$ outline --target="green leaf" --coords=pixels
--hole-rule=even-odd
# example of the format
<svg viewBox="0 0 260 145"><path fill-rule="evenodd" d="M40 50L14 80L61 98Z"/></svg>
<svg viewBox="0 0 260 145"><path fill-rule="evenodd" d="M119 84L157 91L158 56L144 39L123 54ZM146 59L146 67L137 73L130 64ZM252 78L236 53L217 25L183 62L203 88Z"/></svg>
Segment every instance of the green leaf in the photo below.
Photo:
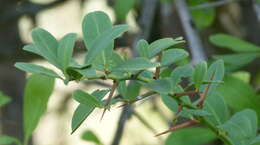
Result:
<svg viewBox="0 0 260 145"><path fill-rule="evenodd" d="M91 105L79 104L74 113L72 118L71 127L72 131L71 134L75 132L78 128L90 114L94 109L94 108L96 108ZM108 90L97 90L90 94L93 96L97 97L97 99L101 101L104 96L108 93Z"/></svg>
<svg viewBox="0 0 260 145"><path fill-rule="evenodd" d="M220 125L222 124L229 119L230 115L228 108L225 102L223 97L219 94L215 93L213 93L206 98L205 103L203 107L203 110L205 110L211 114L210 116L206 116L203 118L212 124L212 125L217 126L215 125Z"/></svg>
<svg viewBox="0 0 260 145"><path fill-rule="evenodd" d="M135 81L131 81L126 87L126 85L125 81L121 81L119 84L118 88L117 88L119 93L123 96L124 100L125 99L131 100L136 98L139 94L141 85Z"/></svg>
<svg viewBox="0 0 260 145"><path fill-rule="evenodd" d="M100 140L95 134L95 133L89 130L85 131L84 131L81 137L81 139L86 141L91 142L97 145L103 145L103 144Z"/></svg>
<svg viewBox="0 0 260 145"><path fill-rule="evenodd" d="M21 70L31 73L40 74L55 78L59 78L63 79L60 76L53 71L44 67L34 64L28 63L17 62L15 65L15 67L16 67Z"/></svg>
<svg viewBox="0 0 260 145"><path fill-rule="evenodd" d="M115 71L122 71L129 72L134 71L143 70L159 66L157 63L154 63L150 62L150 60L146 58L142 57L138 57L136 58L132 58L127 60L121 64L117 66L114 68L112 69Z"/></svg>
<svg viewBox="0 0 260 145"><path fill-rule="evenodd" d="M170 134L166 140L166 141L165 145L200 145L209 143L215 139L216 139L216 135L210 130L206 128L198 128L193 127L189 128L186 128L178 130L175 131Z"/></svg>
<svg viewBox="0 0 260 145"><path fill-rule="evenodd" d="M216 10L213 8L204 8L202 9L192 10L191 13L193 19L197 28L201 30L210 26L213 24L216 17ZM191 2L195 2L197 1L193 1Z"/></svg>
<svg viewBox="0 0 260 145"><path fill-rule="evenodd" d="M238 79L231 76L226 76L224 80L225 83L218 88L218 92L225 98L225 100L230 107L235 111L240 111L247 108L254 109L257 113L259 120L260 118L260 107L259 109L260 103L260 99L256 94L256 93L252 87L248 84L243 81Z"/></svg>
<svg viewBox="0 0 260 145"><path fill-rule="evenodd" d="M72 118L71 129L72 129L71 134L73 134L79 127L90 114L90 113L96 108L92 106L88 106L83 104L79 104L77 108L73 114Z"/></svg>
<svg viewBox="0 0 260 145"><path fill-rule="evenodd" d="M251 43L245 41L230 35L224 34L217 34L210 36L210 42L216 45L217 46L225 48L232 50L236 52L251 52L260 51L260 47L256 46Z"/></svg>
<svg viewBox="0 0 260 145"><path fill-rule="evenodd" d="M157 79L159 80L155 80L151 82L146 84L147 87L161 94L166 94L171 92L172 88L171 89L171 84L169 80L170 79Z"/></svg>
<svg viewBox="0 0 260 145"><path fill-rule="evenodd" d="M86 60L84 61L88 64L91 64L95 59L98 54L102 54L99 52L101 52L110 45L113 40L120 36L130 28L128 25L117 25L112 28L107 30L104 32L96 39L95 40L90 47L90 48L86 56Z"/></svg>
<svg viewBox="0 0 260 145"><path fill-rule="evenodd" d="M111 70L118 65L122 64L124 61L121 56L117 53L116 52L112 52L112 54L110 58L109 66L109 70Z"/></svg>
<svg viewBox="0 0 260 145"><path fill-rule="evenodd" d="M138 54L142 57L150 58L149 57L149 45L147 41L142 39L138 41L137 44L137 48Z"/></svg>
<svg viewBox="0 0 260 145"><path fill-rule="evenodd" d="M101 101L99 101L96 97L89 94L85 92L80 90L77 90L73 92L73 99L80 103L81 104L88 105L86 106L98 107L102 107Z"/></svg>
<svg viewBox="0 0 260 145"><path fill-rule="evenodd" d="M225 63L228 69L229 66L229 70L235 70L240 68L248 64L254 60L255 59L259 57L260 57L260 53L237 53L239 54L235 54L219 55L214 55L213 58L216 59L222 59ZM237 61L238 60L240 61Z"/></svg>
<svg viewBox="0 0 260 145"><path fill-rule="evenodd" d="M71 134L73 134L84 121L91 113L94 109L96 107L86 105L84 104L79 104L75 111L73 115L72 120L71 126L72 130Z"/></svg>
<svg viewBox="0 0 260 145"><path fill-rule="evenodd" d="M72 57L74 45L76 40L76 34L74 33L70 33L66 35L59 41L59 43L57 51L58 51L57 55L59 62L62 67L63 72L65 72L66 68L68 67Z"/></svg>
<svg viewBox="0 0 260 145"><path fill-rule="evenodd" d="M0 93L0 108L9 103L10 101L11 103L11 98L10 97L5 95L1 92Z"/></svg>
<svg viewBox="0 0 260 145"><path fill-rule="evenodd" d="M3 145L12 145L10 144L22 145L22 143L16 138L8 136L0 136L0 144Z"/></svg>
<svg viewBox="0 0 260 145"><path fill-rule="evenodd" d="M24 96L23 112L24 124L24 128L25 140L29 141L28 140L32 133L36 127L41 117L47 109L47 105L49 98L52 93L54 86L54 79L52 78L37 74L34 74L30 76L29 77L26 84Z"/></svg>
<svg viewBox="0 0 260 145"><path fill-rule="evenodd" d="M66 71L66 78L70 81L74 80L78 81L83 77L82 72L79 71L82 69L78 69L74 67L67 67L65 71Z"/></svg>
<svg viewBox="0 0 260 145"><path fill-rule="evenodd" d="M156 55L160 52L177 44L181 42L175 40L171 38L162 38L164 39L160 39L155 41L149 45L149 57L152 57Z"/></svg>
<svg viewBox="0 0 260 145"><path fill-rule="evenodd" d="M218 60L214 62L213 62L208 69L207 74L204 80L204 81L209 82L209 81L218 82L222 81L224 76L225 71L224 68L224 64L223 60ZM214 94L214 92L219 85L220 87L220 84L218 83L212 83L208 91L208 95L206 96L210 96L213 92ZM205 91L203 90L207 87L207 83L206 85L201 86L200 90L203 91Z"/></svg>
<svg viewBox="0 0 260 145"><path fill-rule="evenodd" d="M161 95L163 96L159 98L161 98L163 103L173 112L177 112L178 108L178 103L171 97L167 95Z"/></svg>
<svg viewBox="0 0 260 145"><path fill-rule="evenodd" d="M128 13L134 6L135 2L135 0L126 0L128 1L122 0L115 0L114 10L116 15L117 20L122 21L124 21L125 20Z"/></svg>
<svg viewBox="0 0 260 145"><path fill-rule="evenodd" d="M180 49L169 49L171 50L166 50L163 54L162 59L161 61L162 65L169 65L173 63L177 63L176 62L184 59L189 55L188 52L184 51L186 50Z"/></svg>
<svg viewBox="0 0 260 145"><path fill-rule="evenodd" d="M260 143L260 135L257 136L257 137L254 138L254 139L250 142L250 145L256 145L257 144L258 145ZM258 144L257 143L258 143Z"/></svg>
<svg viewBox="0 0 260 145"><path fill-rule="evenodd" d="M107 14L101 11L96 11L94 12L88 13L84 18L82 26L83 32L84 41L87 49L96 49L96 46L92 44L106 31L112 28L112 23L110 19ZM97 55L94 62L91 64L94 66L98 69L103 70L103 69L108 67L109 65L109 61L111 57L113 49L113 41L114 43L113 39L104 49L104 51L100 52L101 53Z"/></svg>
<svg viewBox="0 0 260 145"><path fill-rule="evenodd" d="M112 28L112 24L110 19L107 14L101 11L93 11L95 12L88 13L84 18L82 25L83 35L85 44L87 47L87 49L91 49L94 47L92 47L95 41L101 34L107 30L111 29Z"/></svg>
<svg viewBox="0 0 260 145"><path fill-rule="evenodd" d="M183 65L185 66L180 66L174 69L171 74L171 83L173 88L177 86L177 84L181 82L181 78L191 77L189 76L191 76L193 72L193 68L189 65Z"/></svg>
<svg viewBox="0 0 260 145"><path fill-rule="evenodd" d="M199 63L195 66L195 69L192 74L193 81L195 84L196 88L199 88L203 82L206 76L207 72L207 63L204 61L203 61Z"/></svg>
<svg viewBox="0 0 260 145"><path fill-rule="evenodd" d="M126 81L120 81L118 85L117 90L120 95L124 97L127 95L127 90Z"/></svg>
<svg viewBox="0 0 260 145"><path fill-rule="evenodd" d="M33 53L37 54L38 55L42 56L42 55L39 49L33 44L28 44L30 45L25 45L23 48L23 50ZM43 57L44 57L44 56L43 55Z"/></svg>
<svg viewBox="0 0 260 145"><path fill-rule="evenodd" d="M42 56L52 64L57 67L57 68L62 69L62 68L59 63L57 59L57 55L58 51L57 50L58 46L58 42L50 33L45 30L40 28L37 28L32 31L32 38L34 42L34 44L39 51Z"/></svg>
<svg viewBox="0 0 260 145"><path fill-rule="evenodd" d="M257 129L257 118L256 114L253 110L247 109L244 110L233 115L231 119L226 122L222 125L218 126L219 129L223 131L227 132L228 137L232 140L235 145L248 145L252 139L256 137Z"/></svg>
<svg viewBox="0 0 260 145"><path fill-rule="evenodd" d="M84 69L80 70L82 69L78 70L75 70L78 72L83 76L87 78L89 78L98 77L98 76L95 69L92 67Z"/></svg>

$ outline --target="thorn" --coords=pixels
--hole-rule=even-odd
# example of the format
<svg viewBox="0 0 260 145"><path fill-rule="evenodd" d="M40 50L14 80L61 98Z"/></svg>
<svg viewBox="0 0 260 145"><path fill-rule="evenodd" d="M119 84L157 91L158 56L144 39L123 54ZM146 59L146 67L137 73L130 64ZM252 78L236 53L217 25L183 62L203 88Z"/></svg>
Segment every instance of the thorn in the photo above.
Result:
<svg viewBox="0 0 260 145"><path fill-rule="evenodd" d="M161 133L155 135L155 137L157 137L165 134L176 130L184 128L190 126L198 124L199 123L194 120L193 120L191 121L190 121L180 124L169 129Z"/></svg>
<svg viewBox="0 0 260 145"><path fill-rule="evenodd" d="M102 114L100 121L102 121L103 118L109 104L111 100L116 89L118 85L118 84L119 83L114 81L113 85L109 94L107 101L105 105L105 107Z"/></svg>
<svg viewBox="0 0 260 145"><path fill-rule="evenodd" d="M100 122L101 122L103 118L106 111L106 108L105 108L102 113L100 120Z"/></svg>
<svg viewBox="0 0 260 145"><path fill-rule="evenodd" d="M117 108L121 108L127 106L129 104L126 103L124 104L123 104L117 107Z"/></svg>

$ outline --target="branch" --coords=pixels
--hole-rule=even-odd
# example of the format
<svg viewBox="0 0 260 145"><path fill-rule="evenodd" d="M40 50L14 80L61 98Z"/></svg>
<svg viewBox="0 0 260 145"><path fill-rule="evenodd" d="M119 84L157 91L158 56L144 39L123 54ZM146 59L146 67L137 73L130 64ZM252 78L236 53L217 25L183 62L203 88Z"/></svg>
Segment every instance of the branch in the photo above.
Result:
<svg viewBox="0 0 260 145"><path fill-rule="evenodd" d="M203 49L201 40L200 39L198 32L195 29L192 24L192 18L190 14L185 0L176 0L175 2L177 10L185 32L189 45L192 56L192 63L195 64L196 64L201 61L206 60L206 55Z"/></svg>
<svg viewBox="0 0 260 145"><path fill-rule="evenodd" d="M118 108L126 106L134 103L138 101L142 100L155 94L157 94L157 93L153 91L150 91L140 96L135 99L125 103L126 104L123 104L119 106L118 107Z"/></svg>
<svg viewBox="0 0 260 145"><path fill-rule="evenodd" d="M123 134L123 132L125 125L126 122L130 117L133 111L133 108L131 106L128 106L124 107L122 112L121 113L118 123L118 124L113 140L111 145L119 145L121 139Z"/></svg>

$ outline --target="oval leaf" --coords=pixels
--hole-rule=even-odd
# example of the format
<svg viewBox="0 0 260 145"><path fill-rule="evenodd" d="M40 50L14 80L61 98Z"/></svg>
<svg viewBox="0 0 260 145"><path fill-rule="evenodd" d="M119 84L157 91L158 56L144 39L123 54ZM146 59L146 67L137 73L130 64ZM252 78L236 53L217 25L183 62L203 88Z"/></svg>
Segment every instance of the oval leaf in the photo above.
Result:
<svg viewBox="0 0 260 145"><path fill-rule="evenodd" d="M254 45L250 43L235 37L230 35L224 34L217 34L210 36L210 42L218 46L232 50L236 52L251 52L260 51L260 47Z"/></svg>
<svg viewBox="0 0 260 145"><path fill-rule="evenodd" d="M189 56L188 52L184 51L186 50L180 49L169 49L171 50L166 50L163 55L162 58L161 63L162 61L162 65L169 65L173 63L177 63L176 62L186 58L188 56Z"/></svg>
<svg viewBox="0 0 260 145"><path fill-rule="evenodd" d="M134 71L143 70L159 66L159 64L150 62L149 59L142 57L138 57L136 58L132 58L127 60L121 64L117 66L112 70L117 71L122 71L129 72Z"/></svg>
<svg viewBox="0 0 260 145"><path fill-rule="evenodd" d="M39 50L39 51L43 57L47 60L52 64L58 68L62 69L62 68L59 63L57 59L57 54L58 42L49 32L45 30L40 28L37 28L32 31L32 38L34 42L34 44Z"/></svg>
<svg viewBox="0 0 260 145"><path fill-rule="evenodd" d="M96 49L94 45L93 44L97 38L98 39L102 34L102 33L112 28L112 23L110 19L107 14L101 11L96 11L94 12L88 13L84 18L82 26L83 32L84 41L87 49ZM110 44L105 48L104 47L104 51L100 52L100 54L96 56L95 60L92 64L96 69L103 70L109 66L111 64L109 64L113 49L114 43L113 39Z"/></svg>
<svg viewBox="0 0 260 145"><path fill-rule="evenodd" d="M143 40L139 40L137 43L137 48L138 54L142 57L150 58L149 57L149 45L147 41L142 39Z"/></svg>
<svg viewBox="0 0 260 145"><path fill-rule="evenodd" d="M125 32L131 28L127 25L117 25L112 28L107 30L100 35L93 43L90 47L91 48L88 52L86 56L86 60L84 61L88 64L91 64L95 59L98 54L99 54L106 48L110 45L113 40L120 36Z"/></svg>
<svg viewBox="0 0 260 145"><path fill-rule="evenodd" d="M74 45L76 40L76 34L72 33L70 33L66 35L59 41L58 49L58 53L57 56L60 64L61 64L63 72L65 72L66 68L68 67L72 57Z"/></svg>
<svg viewBox="0 0 260 145"><path fill-rule="evenodd" d="M220 125L222 124L229 119L230 115L228 108L225 102L223 97L220 95L216 93L214 93L207 97L207 100L206 98L205 103L203 109L210 113L212 115L208 116L205 116L204 118L213 125Z"/></svg>
<svg viewBox="0 0 260 145"><path fill-rule="evenodd" d="M188 128L177 130L170 134L167 139L165 145L200 145L208 143L216 139L216 135L210 130L206 128L196 128L192 127L194 128Z"/></svg>
<svg viewBox="0 0 260 145"><path fill-rule="evenodd" d="M31 73L41 74L44 75L55 78L59 78L63 79L60 76L53 71L44 67L34 64L28 63L17 62L15 65L15 67L16 67L21 70Z"/></svg>
<svg viewBox="0 0 260 145"><path fill-rule="evenodd" d="M171 38L162 38L164 39L160 39L155 41L149 45L149 57L152 57L156 55L160 52L166 49L179 43L179 41L177 41Z"/></svg>
<svg viewBox="0 0 260 145"><path fill-rule="evenodd" d="M103 144L100 140L95 134L95 133L89 130L85 131L84 131L81 137L81 139L89 142L95 143L97 145L103 145Z"/></svg>
<svg viewBox="0 0 260 145"><path fill-rule="evenodd" d="M33 74L28 78L25 89L24 98L23 110L24 126L25 140L28 140L32 133L36 127L42 115L43 115L47 108L47 104L49 99L49 97L52 93L54 86L54 79L52 78L37 74Z"/></svg>
<svg viewBox="0 0 260 145"><path fill-rule="evenodd" d="M94 109L94 108L96 108L91 105L79 104L73 115L72 119L71 126L72 131L71 134L75 132L78 128L90 114ZM101 101L104 96L108 93L108 90L98 90L94 91L91 95L97 97L97 99Z"/></svg>
<svg viewBox="0 0 260 145"><path fill-rule="evenodd" d="M206 76L207 72L207 63L204 61L203 61L199 63L195 66L195 69L193 73L192 74L193 81L195 84L196 88L199 88L200 86L203 82Z"/></svg>
<svg viewBox="0 0 260 145"><path fill-rule="evenodd" d="M167 94L171 92L171 90L172 90L170 81L167 79L158 79L160 80L156 80L146 84L146 86L155 91L161 94Z"/></svg>
<svg viewBox="0 0 260 145"><path fill-rule="evenodd" d="M257 129L257 118L256 114L253 110L247 109L244 110L233 115L231 119L226 122L222 125L218 126L219 129L223 131L227 132L228 137L232 140L235 145L243 145L250 144L251 140L255 138L256 137Z"/></svg>
<svg viewBox="0 0 260 145"><path fill-rule="evenodd" d="M88 105L86 106L100 107L102 106L101 102L94 96L91 95L85 92L80 90L77 90L73 92L73 99L74 99L80 103L81 104Z"/></svg>

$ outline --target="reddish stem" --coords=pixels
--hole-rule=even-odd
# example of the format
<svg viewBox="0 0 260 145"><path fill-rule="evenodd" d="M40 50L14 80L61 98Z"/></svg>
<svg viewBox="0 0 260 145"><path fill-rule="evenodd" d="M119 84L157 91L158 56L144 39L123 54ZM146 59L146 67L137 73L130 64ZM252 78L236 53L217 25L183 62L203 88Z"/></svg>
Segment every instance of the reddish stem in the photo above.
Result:
<svg viewBox="0 0 260 145"><path fill-rule="evenodd" d="M165 134L173 131L187 127L198 124L199 123L193 120L191 121L189 121L178 125L171 128L170 129L163 132L155 135L155 137L157 137Z"/></svg>
<svg viewBox="0 0 260 145"><path fill-rule="evenodd" d="M202 106L203 108L203 105L206 99L206 97L208 94L208 92L211 86L211 83L209 83L203 93L199 99L199 104L197 106L201 108ZM214 72L211 77L210 79L212 82L214 75L215 77L215 72Z"/></svg>

